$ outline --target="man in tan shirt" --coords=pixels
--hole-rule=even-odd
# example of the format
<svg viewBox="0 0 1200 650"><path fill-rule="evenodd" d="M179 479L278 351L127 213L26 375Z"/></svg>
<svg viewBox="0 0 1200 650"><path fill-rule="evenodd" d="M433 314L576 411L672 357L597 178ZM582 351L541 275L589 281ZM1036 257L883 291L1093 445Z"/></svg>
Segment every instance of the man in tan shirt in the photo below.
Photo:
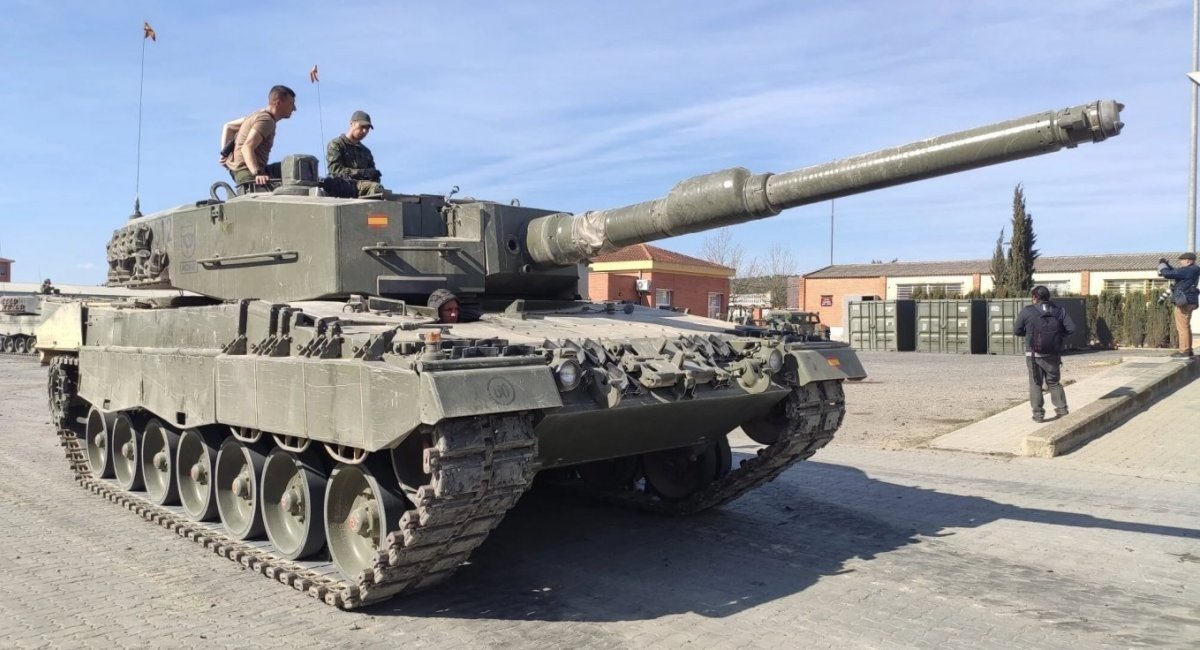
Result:
<svg viewBox="0 0 1200 650"><path fill-rule="evenodd" d="M267 186L271 178L268 162L276 131L276 123L280 120L289 118L296 110L295 92L286 86L278 85L271 88L268 97L268 106L247 116L224 124L221 133L222 154L220 163L228 168L238 186L252 189Z"/></svg>

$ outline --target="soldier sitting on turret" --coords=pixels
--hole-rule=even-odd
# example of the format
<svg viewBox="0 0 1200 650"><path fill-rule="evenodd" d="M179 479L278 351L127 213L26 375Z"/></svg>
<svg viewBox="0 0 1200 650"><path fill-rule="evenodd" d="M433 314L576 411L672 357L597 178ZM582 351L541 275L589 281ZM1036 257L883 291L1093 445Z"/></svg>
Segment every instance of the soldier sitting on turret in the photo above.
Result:
<svg viewBox="0 0 1200 650"><path fill-rule="evenodd" d="M55 294L60 293L59 289L53 286L51 279L46 278L41 285L39 292L46 295Z"/></svg>
<svg viewBox="0 0 1200 650"><path fill-rule="evenodd" d="M378 194L384 191L380 183L381 173L376 167L372 153L362 142L373 127L370 116L365 112L360 110L353 112L347 132L338 136L329 142L327 149L327 164L329 177L323 186L329 194L344 198L350 198Z"/></svg>

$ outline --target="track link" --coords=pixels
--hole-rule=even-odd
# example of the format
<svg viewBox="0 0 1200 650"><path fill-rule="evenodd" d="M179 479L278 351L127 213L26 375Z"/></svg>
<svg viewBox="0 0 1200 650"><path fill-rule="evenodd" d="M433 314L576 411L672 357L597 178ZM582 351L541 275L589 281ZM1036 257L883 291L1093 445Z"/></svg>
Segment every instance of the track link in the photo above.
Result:
<svg viewBox="0 0 1200 650"><path fill-rule="evenodd" d="M537 444L529 414L507 414L444 421L434 428L434 444L424 456L432 481L417 490L413 505L400 519L398 530L389 535L375 557L372 568L351 580L334 571L316 571L298 562L276 556L268 543L235 541L210 524L194 522L169 507L159 506L92 475L85 448L76 433L60 428L59 437L75 479L84 488L245 567L341 609L353 609L404 593L410 593L442 583L479 546L531 484L536 471Z"/></svg>

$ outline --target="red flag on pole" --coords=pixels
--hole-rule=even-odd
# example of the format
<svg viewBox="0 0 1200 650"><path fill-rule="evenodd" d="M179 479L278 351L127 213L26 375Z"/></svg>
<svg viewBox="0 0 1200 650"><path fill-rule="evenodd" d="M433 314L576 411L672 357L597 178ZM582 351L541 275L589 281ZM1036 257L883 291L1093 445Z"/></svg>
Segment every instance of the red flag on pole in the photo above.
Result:
<svg viewBox="0 0 1200 650"><path fill-rule="evenodd" d="M144 32L144 37L156 42L156 34L154 30L148 22L144 22L143 28Z"/></svg>
<svg viewBox="0 0 1200 650"><path fill-rule="evenodd" d="M314 65L309 73L310 83L319 83L318 70L317 65Z"/></svg>

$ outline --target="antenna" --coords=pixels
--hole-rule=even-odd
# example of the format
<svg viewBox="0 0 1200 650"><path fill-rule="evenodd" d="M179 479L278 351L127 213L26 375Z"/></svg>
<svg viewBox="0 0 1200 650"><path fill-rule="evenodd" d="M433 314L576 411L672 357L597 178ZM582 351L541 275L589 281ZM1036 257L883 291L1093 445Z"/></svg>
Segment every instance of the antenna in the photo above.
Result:
<svg viewBox="0 0 1200 650"><path fill-rule="evenodd" d="M140 209L140 168L141 136L145 56L146 46L146 40L156 41L156 33L149 23L144 20L143 27L143 38L141 52L141 58L139 84L137 140L137 150L135 180L135 200L133 212L130 216L131 220L142 216Z"/></svg>
<svg viewBox="0 0 1200 650"><path fill-rule="evenodd" d="M310 83L315 84L317 88L318 104L319 123L321 142L320 146L317 151L320 153L324 151L325 143L326 142L323 130L323 114L318 67L315 63L309 73ZM318 155L318 165L320 165L322 156Z"/></svg>

